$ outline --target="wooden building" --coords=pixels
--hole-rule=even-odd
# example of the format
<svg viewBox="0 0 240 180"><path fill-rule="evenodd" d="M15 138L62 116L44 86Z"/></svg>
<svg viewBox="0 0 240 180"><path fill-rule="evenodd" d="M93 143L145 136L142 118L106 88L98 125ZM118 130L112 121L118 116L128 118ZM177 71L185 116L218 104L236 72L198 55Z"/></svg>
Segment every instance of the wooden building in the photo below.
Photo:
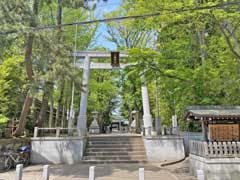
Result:
<svg viewBox="0 0 240 180"><path fill-rule="evenodd" d="M215 141L219 142L228 141L240 141L240 106L189 106L186 111L185 119L189 121L194 121L201 122L202 126L203 140L206 141Z"/></svg>

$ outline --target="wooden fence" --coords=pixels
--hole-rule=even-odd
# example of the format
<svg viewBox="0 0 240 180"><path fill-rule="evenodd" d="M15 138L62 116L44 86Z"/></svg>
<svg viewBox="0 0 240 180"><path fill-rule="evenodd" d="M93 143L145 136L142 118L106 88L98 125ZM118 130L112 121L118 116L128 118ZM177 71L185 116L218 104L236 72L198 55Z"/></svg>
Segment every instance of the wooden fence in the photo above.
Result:
<svg viewBox="0 0 240 180"><path fill-rule="evenodd" d="M212 142L194 141L190 141L189 144L190 150L190 154L192 154L203 157L216 158L231 158L240 157L240 142Z"/></svg>

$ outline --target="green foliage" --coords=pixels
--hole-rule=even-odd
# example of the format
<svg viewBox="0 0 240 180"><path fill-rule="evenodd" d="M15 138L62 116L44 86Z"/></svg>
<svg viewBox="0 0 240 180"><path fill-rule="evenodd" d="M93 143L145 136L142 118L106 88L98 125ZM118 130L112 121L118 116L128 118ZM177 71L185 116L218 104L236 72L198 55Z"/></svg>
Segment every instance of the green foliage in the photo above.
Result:
<svg viewBox="0 0 240 180"><path fill-rule="evenodd" d="M175 111L179 118L179 122L183 130L199 130L199 126L183 121L185 107L189 105L208 105L212 104L235 105L240 104L239 88L240 76L240 49L239 42L240 36L239 25L240 21L239 6L220 7L209 10L186 10L218 4L226 1L210 1L184 0L180 1L170 0L166 1L160 0L144 1L146 0L123 0L119 9L106 15L106 17L131 15L160 12L160 16L149 17L135 20L127 20L120 22L111 22L107 24L108 35L107 40L115 42L119 50L128 50L130 58L121 62L130 62L134 65L119 72L115 71L109 72L104 71L91 73L88 114L91 118L90 112L94 110L99 111L102 116L104 123L109 123L111 116L117 105L117 100L121 100L121 113L127 119L131 110L139 110L142 114L141 85L140 75L144 75L148 83L151 111L154 116L157 112L155 102L156 86L159 90L159 110L165 127L171 125L171 117ZM26 89L30 87L35 98L42 99L47 83L53 84L53 93L54 107L57 108L59 103L69 109L71 98L73 81L77 90L81 89L81 71L74 68L73 57L68 55L74 50L76 26L43 31L31 31L30 26L41 25L56 24L59 2L62 2L62 23L71 23L75 21L84 21L89 18L86 6L87 1L45 1L39 0L38 16L34 16L32 1L1 0L0 5L0 114L9 118L18 117L26 94ZM77 27L76 46L77 50L85 50L91 47L98 24ZM29 83L25 78L24 59L25 48L24 39L30 32L34 34L32 54L32 60L34 76L34 82ZM75 91L74 102L75 111L78 112L79 107L80 91ZM33 114L29 118L27 126L32 129L35 120Z"/></svg>
<svg viewBox="0 0 240 180"><path fill-rule="evenodd" d="M100 71L92 71L91 74L91 78L89 88L90 89L88 101L88 114L90 118L91 116L91 112L94 111L98 111L102 117L103 124L109 124L112 111L114 111L117 98L117 95L118 91L117 91L115 79L117 78L117 74L119 74L115 71L110 72L102 70ZM88 123L89 125L92 120L93 119L89 119Z"/></svg>
<svg viewBox="0 0 240 180"><path fill-rule="evenodd" d="M23 89L22 88L24 84L24 80L25 78L22 64L23 60L23 56L18 56L12 55L12 56L5 59L0 66L0 113L1 113L8 117L16 117L20 110L19 103L21 103L23 99L22 93Z"/></svg>
<svg viewBox="0 0 240 180"><path fill-rule="evenodd" d="M7 117L1 114L0 115L0 124L2 124L7 123L8 119Z"/></svg>
<svg viewBox="0 0 240 180"><path fill-rule="evenodd" d="M122 8L130 6L135 11L124 11L125 15L132 15L157 12L161 12L161 16L149 17L145 19L121 23L122 29L130 28L132 32L141 30L138 25L144 24L144 31L152 31L155 35L154 49L139 47L136 46L129 50L130 60L136 65L127 70L123 88L125 94L123 100L122 111L125 112L130 108L125 104L130 104L132 109L137 107L133 102L137 99L141 99L141 94L136 92L140 92L139 74L144 74L148 82L150 101L152 114L156 114L155 102L156 82L159 89L159 109L164 125L171 125L171 116L176 112L179 118L179 122L183 130L200 130L199 125L194 125L183 121L186 106L191 105L209 105L213 104L226 105L236 105L240 104L239 91L240 93L239 80L240 80L239 41L240 36L239 31L239 15L238 10L239 6L231 6L223 8L208 10L185 11L179 12L186 9L210 6L219 4L221 1L188 1L164 1L154 0L147 3L143 0L125 0L120 8L120 13ZM115 33L116 39L120 36L124 39L124 35ZM200 32L204 32L204 37L200 37ZM141 101L139 101L139 109L141 112ZM115 30L117 25L110 24Z"/></svg>
<svg viewBox="0 0 240 180"><path fill-rule="evenodd" d="M56 25L57 21L57 15L59 4L62 4L62 16L61 23L71 23L74 21L84 21L88 19L87 1L44 1L40 0L34 1L21 1L4 0L0 2L0 79L0 113L10 118L19 118L26 93L27 88L31 88L31 95L41 101L46 89L52 89L46 85L47 83L52 85L53 96L54 108L59 108L57 104L61 103L61 107L65 106L65 109L69 109L70 99L72 91L72 83L75 82L75 89L81 89L81 75L80 71L74 68L73 57L69 55L75 50L75 39L77 50L83 50L89 47L98 26L97 24L86 26L78 26L76 31L76 27L57 28L53 30L36 31L32 31L30 26ZM26 38L30 32L34 35L33 43L33 47L30 53L34 80L30 82L26 81L24 63L24 54L26 50ZM28 115L27 128L32 130L36 120L35 108L32 108L31 115ZM74 103L76 113L79 107L79 92L75 92ZM36 1L38 12L35 14L33 5ZM76 33L76 40L75 37L75 31Z"/></svg>

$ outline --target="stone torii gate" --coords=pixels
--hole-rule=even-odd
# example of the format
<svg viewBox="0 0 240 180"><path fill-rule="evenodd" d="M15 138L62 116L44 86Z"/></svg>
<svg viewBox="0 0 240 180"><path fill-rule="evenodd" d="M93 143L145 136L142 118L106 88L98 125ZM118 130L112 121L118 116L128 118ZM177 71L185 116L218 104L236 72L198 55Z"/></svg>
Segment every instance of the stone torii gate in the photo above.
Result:
<svg viewBox="0 0 240 180"><path fill-rule="evenodd" d="M79 58L84 58L84 62L78 63L76 65L78 68L83 69L83 73L82 84L81 92L80 109L78 117L77 128L79 132L80 135L84 135L86 134L87 124L87 111L88 99L89 85L90 69L108 70L117 69L123 69L126 67L132 65L130 64L119 64L119 67L112 66L112 64L110 63L97 63L91 62L91 58L111 58L113 54L109 52L103 51L79 51L73 53L73 56L75 56ZM152 129L152 117L150 113L150 109L148 91L147 85L145 81L143 80L141 87L142 95L143 110L144 112L143 117L143 121L145 130L145 134L150 135L151 132L147 131L147 129ZM126 58L129 56L124 52L120 52L119 54L119 58Z"/></svg>

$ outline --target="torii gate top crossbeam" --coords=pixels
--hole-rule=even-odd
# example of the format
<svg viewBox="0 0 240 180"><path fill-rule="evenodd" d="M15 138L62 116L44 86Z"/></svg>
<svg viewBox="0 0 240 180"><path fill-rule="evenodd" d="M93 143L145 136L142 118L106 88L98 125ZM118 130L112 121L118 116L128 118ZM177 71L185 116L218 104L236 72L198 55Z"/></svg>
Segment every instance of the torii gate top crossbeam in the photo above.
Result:
<svg viewBox="0 0 240 180"><path fill-rule="evenodd" d="M114 67L110 65L112 64L108 63L95 63L91 62L90 65L90 69L101 70L107 70L120 69L124 69L126 67L132 65L130 64L120 64L120 66L118 67ZM85 68L84 67L84 63L76 63L76 66L81 69Z"/></svg>
<svg viewBox="0 0 240 180"><path fill-rule="evenodd" d="M92 58L111 58L111 52L103 51L77 51L73 53L73 57L74 56L81 58L85 58L87 57L91 59ZM130 64L119 64L119 67L114 67L109 63L98 63L90 62L90 69L108 70L117 69L122 69L126 67L132 65ZM128 54L124 52L119 52L119 57L122 58L127 58L128 56ZM84 67L84 63L82 62L78 63L77 62L76 66L81 69L85 68Z"/></svg>
<svg viewBox="0 0 240 180"><path fill-rule="evenodd" d="M77 57L84 58L87 56L89 56L91 58L111 58L111 52L103 51L75 51L77 52L73 52L72 55ZM129 55L125 52L120 52L119 54L120 58L127 58L128 56Z"/></svg>

